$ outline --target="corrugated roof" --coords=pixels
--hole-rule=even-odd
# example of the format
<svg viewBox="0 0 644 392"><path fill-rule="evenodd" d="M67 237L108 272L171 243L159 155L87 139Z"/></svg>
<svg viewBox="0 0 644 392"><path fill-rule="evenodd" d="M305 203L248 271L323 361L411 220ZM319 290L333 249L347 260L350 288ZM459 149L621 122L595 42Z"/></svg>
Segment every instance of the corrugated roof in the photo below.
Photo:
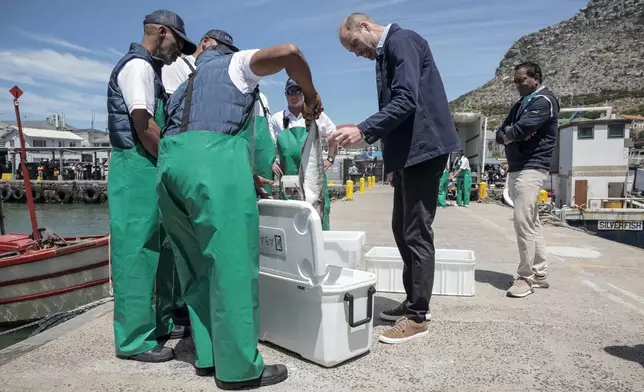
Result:
<svg viewBox="0 0 644 392"><path fill-rule="evenodd" d="M69 131L62 131L46 129L28 128L23 128L24 135L32 138L51 139L64 140L83 141L83 138ZM8 132L4 137L8 136ZM18 130L15 127L14 130Z"/></svg>

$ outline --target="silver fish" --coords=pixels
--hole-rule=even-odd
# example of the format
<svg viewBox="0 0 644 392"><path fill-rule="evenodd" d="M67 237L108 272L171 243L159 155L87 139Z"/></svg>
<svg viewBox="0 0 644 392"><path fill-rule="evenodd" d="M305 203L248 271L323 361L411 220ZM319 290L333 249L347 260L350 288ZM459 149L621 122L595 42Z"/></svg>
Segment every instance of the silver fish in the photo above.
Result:
<svg viewBox="0 0 644 392"><path fill-rule="evenodd" d="M303 200L311 204L318 213L321 219L323 219L325 199L324 184L324 171L322 147L319 131L316 121L307 120L306 125L308 134L306 140L302 149L301 162L299 170L299 188L303 194Z"/></svg>

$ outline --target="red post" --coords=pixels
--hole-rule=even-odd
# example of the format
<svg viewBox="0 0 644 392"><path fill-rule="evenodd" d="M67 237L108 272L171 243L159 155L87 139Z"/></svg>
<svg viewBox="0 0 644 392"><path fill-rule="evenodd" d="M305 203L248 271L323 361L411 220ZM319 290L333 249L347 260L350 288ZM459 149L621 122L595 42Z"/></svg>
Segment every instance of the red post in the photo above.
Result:
<svg viewBox="0 0 644 392"><path fill-rule="evenodd" d="M40 237L36 215L35 208L28 170L26 164L26 155L25 144L19 108L19 104L18 99L22 96L23 92L18 86L14 86L10 91L14 99L13 98L14 105L21 148L21 166L23 175L25 190L32 229L32 236L35 241L39 241Z"/></svg>

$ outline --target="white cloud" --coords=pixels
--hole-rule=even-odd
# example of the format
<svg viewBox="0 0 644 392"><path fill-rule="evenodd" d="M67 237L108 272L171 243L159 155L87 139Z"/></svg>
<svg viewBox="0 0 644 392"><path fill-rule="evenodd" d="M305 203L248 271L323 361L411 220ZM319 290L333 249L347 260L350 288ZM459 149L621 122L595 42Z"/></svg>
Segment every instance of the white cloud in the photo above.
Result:
<svg viewBox="0 0 644 392"><path fill-rule="evenodd" d="M61 47L81 52L90 53L94 53L94 51L80 45L74 44L64 40L51 35L42 34L25 31L21 29L16 29L18 32L26 37L39 42Z"/></svg>
<svg viewBox="0 0 644 392"><path fill-rule="evenodd" d="M106 52L111 55L118 57L122 57L126 54L125 53L110 47L106 49Z"/></svg>
<svg viewBox="0 0 644 392"><path fill-rule="evenodd" d="M299 18L295 20L289 20L289 23L283 23L279 26L276 27L276 30L283 30L287 29L292 30L295 26L308 27L325 22L332 21L337 24L341 23L342 19L353 12L364 12L377 10L401 3L407 2L409 0L383 0L379 1L370 1L364 2L343 10L330 12L325 14L320 14L313 16Z"/></svg>
<svg viewBox="0 0 644 392"><path fill-rule="evenodd" d="M19 82L30 84L45 82L50 83L57 83L82 87L94 87L99 84L107 84L113 65L105 62L77 56L67 53L62 53L47 49L35 50L0 51L0 78L12 82Z"/></svg>
<svg viewBox="0 0 644 392"><path fill-rule="evenodd" d="M16 83L25 91L20 100L21 113L28 115L28 119L42 119L53 113L64 113L69 123L81 127L89 126L93 110L96 110L96 126L101 128L106 114L106 91L109 77L114 65L103 61L48 49L0 50L0 79L2 83L1 91L6 91ZM13 105L9 92L0 95L0 108L6 120L13 120ZM104 53L111 51L106 49Z"/></svg>

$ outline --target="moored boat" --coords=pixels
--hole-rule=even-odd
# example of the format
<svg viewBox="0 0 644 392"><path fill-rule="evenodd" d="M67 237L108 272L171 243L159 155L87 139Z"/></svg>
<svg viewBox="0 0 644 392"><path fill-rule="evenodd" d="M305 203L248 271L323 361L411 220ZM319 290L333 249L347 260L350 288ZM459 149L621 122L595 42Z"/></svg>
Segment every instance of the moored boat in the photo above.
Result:
<svg viewBox="0 0 644 392"><path fill-rule="evenodd" d="M22 323L42 318L55 313L68 311L109 296L109 235L63 238L53 235L56 240L54 246L39 250L31 235L11 233L0 237L0 324Z"/></svg>

